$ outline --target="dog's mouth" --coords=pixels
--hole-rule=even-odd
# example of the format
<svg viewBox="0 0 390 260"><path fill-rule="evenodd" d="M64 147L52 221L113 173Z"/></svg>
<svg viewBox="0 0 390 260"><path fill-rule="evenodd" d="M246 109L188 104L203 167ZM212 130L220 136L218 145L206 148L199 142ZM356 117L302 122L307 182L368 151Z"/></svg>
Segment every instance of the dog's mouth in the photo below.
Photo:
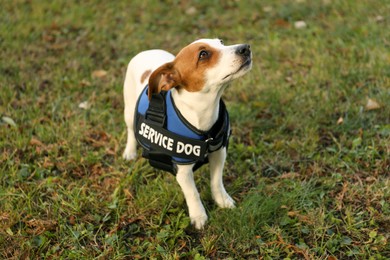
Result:
<svg viewBox="0 0 390 260"><path fill-rule="evenodd" d="M244 68L245 68L251 65L252 61L253 60L249 57L248 57L245 62L241 65L237 72L243 69Z"/></svg>
<svg viewBox="0 0 390 260"><path fill-rule="evenodd" d="M247 68L251 66L252 62L252 61L251 57L248 57L242 64L238 69L238 70L233 73L229 74L222 79L224 80L236 74L242 70Z"/></svg>

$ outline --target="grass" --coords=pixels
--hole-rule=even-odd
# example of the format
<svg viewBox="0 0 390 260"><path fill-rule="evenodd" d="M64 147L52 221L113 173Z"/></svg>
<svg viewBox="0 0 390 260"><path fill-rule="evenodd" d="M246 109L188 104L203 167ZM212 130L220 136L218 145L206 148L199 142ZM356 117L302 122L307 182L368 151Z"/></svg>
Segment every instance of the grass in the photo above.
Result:
<svg viewBox="0 0 390 260"><path fill-rule="evenodd" d="M230 1L222 4L217 1L109 1L19 1L3 1L0 15L0 257L7 259L61 258L66 259L182 258L203 259L229 258L292 259L385 259L389 257L390 202L390 60L389 47L390 3L386 1ZM144 159L126 163L121 157L126 137L123 119L122 87L126 65L132 56L144 49L161 48L177 53L183 45L201 37L220 37L228 44L247 42L251 44L254 55L253 71L226 90L225 98L231 117L233 132L224 178L226 187L239 206L233 210L218 209L212 201L209 188L207 167L201 168L196 175L196 181L210 219L206 228L198 232L191 226L183 196L173 176L153 170ZM307 26L301 29L295 28L294 22L304 20ZM87 100L87 110L78 106ZM366 106L370 98L376 106Z"/></svg>

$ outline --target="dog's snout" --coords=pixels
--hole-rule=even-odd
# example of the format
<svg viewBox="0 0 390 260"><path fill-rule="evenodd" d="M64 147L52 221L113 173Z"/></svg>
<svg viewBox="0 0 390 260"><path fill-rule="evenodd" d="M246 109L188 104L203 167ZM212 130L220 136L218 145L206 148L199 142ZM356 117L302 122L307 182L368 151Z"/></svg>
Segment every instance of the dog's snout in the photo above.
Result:
<svg viewBox="0 0 390 260"><path fill-rule="evenodd" d="M249 44L241 44L241 46L240 44L236 50L236 54L246 57L249 57L251 55L251 51L250 46Z"/></svg>

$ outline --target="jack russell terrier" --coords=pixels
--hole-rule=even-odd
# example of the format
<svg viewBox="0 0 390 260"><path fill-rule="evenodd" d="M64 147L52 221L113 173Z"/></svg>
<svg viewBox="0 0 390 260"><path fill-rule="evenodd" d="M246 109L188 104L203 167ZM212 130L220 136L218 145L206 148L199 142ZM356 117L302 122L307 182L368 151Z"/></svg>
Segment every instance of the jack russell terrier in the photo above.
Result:
<svg viewBox="0 0 390 260"><path fill-rule="evenodd" d="M220 39L202 39L194 42L185 47L175 56L163 50L150 50L139 53L129 63L124 84L124 101L125 105L124 114L128 134L126 147L122 157L127 160L135 159L137 154L137 141L143 148L143 156L149 160L150 164L156 168L168 171L174 174L184 194L192 224L198 229L202 229L207 221L207 215L194 182L193 172L202 165L209 162L211 175L211 189L213 198L219 207L226 208L234 208L234 202L224 188L222 177L230 132L229 117L221 97L223 92L231 81L246 74L252 68L252 56L249 44L241 44L226 46Z"/></svg>

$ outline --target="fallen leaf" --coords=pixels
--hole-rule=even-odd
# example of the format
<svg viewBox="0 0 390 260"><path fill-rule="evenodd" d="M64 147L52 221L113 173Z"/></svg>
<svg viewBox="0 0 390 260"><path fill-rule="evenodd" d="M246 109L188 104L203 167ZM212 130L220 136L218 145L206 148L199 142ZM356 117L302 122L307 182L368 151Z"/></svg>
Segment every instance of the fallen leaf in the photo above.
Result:
<svg viewBox="0 0 390 260"><path fill-rule="evenodd" d="M108 71L102 70L96 70L92 72L92 77L95 78L101 78L106 77L108 73L106 72Z"/></svg>
<svg viewBox="0 0 390 260"><path fill-rule="evenodd" d="M73 225L71 226L75 225L76 221L75 216L71 215L68 220L70 225Z"/></svg>
<svg viewBox="0 0 390 260"><path fill-rule="evenodd" d="M377 23L382 22L385 20L383 16L379 15L378 14L375 18L376 22L379 22Z"/></svg>
<svg viewBox="0 0 390 260"><path fill-rule="evenodd" d="M277 19L275 22L275 24L277 27L286 28L290 26L289 22L283 19Z"/></svg>
<svg viewBox="0 0 390 260"><path fill-rule="evenodd" d="M134 197L130 191L130 190L126 188L124 189L123 190L123 191L127 199L132 200Z"/></svg>
<svg viewBox="0 0 390 260"><path fill-rule="evenodd" d="M295 217L295 216L299 215L299 211L290 211L286 214L291 217Z"/></svg>
<svg viewBox="0 0 390 260"><path fill-rule="evenodd" d="M43 144L40 140L35 137L32 137L30 141L30 145L35 146L43 146Z"/></svg>
<svg viewBox="0 0 390 260"><path fill-rule="evenodd" d="M377 179L375 177L371 176L370 176L365 179L367 183L373 183L377 181Z"/></svg>
<svg viewBox="0 0 390 260"><path fill-rule="evenodd" d="M27 230L27 233L37 235L41 234L46 231L49 230L53 230L55 229L57 225L57 221L53 220L48 220L34 219L30 219L32 220L25 221L25 224L31 229Z"/></svg>
<svg viewBox="0 0 390 260"><path fill-rule="evenodd" d="M313 223L313 220L308 216L300 214L299 211L290 211L286 214L290 217L293 218L297 218L300 222L307 223Z"/></svg>
<svg viewBox="0 0 390 260"><path fill-rule="evenodd" d="M378 102L374 100L369 98L365 107L366 109L366 110L370 111L371 110L375 110L381 108L381 107Z"/></svg>
<svg viewBox="0 0 390 260"><path fill-rule="evenodd" d="M68 43L67 42L64 42L60 43L56 43L48 46L49 49L54 50L60 50L65 49L68 45Z"/></svg>
<svg viewBox="0 0 390 260"><path fill-rule="evenodd" d="M55 165L54 164L50 159L51 158L45 157L44 161L43 166L45 169L51 168Z"/></svg>
<svg viewBox="0 0 390 260"><path fill-rule="evenodd" d="M307 27L307 26L306 22L302 21L297 21L294 23L294 27L297 29L302 29Z"/></svg>
<svg viewBox="0 0 390 260"><path fill-rule="evenodd" d="M87 80L83 79L83 81L82 79L80 83L81 85L82 86L91 86L91 82L90 82Z"/></svg>
<svg viewBox="0 0 390 260"><path fill-rule="evenodd" d="M196 14L197 10L193 5L192 7L190 7L185 11L187 15L192 15Z"/></svg>
<svg viewBox="0 0 390 260"><path fill-rule="evenodd" d="M340 117L337 121L337 125L339 125L343 124L343 121L344 123L343 117Z"/></svg>
<svg viewBox="0 0 390 260"><path fill-rule="evenodd" d="M9 213L3 212L0 214L0 221L4 222L3 223L8 220L10 219L10 217Z"/></svg>
<svg viewBox="0 0 390 260"><path fill-rule="evenodd" d="M263 11L267 13L271 12L273 10L272 6L265 6L264 8L263 6Z"/></svg>
<svg viewBox="0 0 390 260"><path fill-rule="evenodd" d="M111 148L107 148L106 150L106 154L114 156L116 155L116 151L115 150Z"/></svg>
<svg viewBox="0 0 390 260"><path fill-rule="evenodd" d="M288 77L285 77L286 82L292 82L293 80L294 79L290 76L286 76Z"/></svg>
<svg viewBox="0 0 390 260"><path fill-rule="evenodd" d="M17 127L17 126L13 119L9 117L5 116L3 116L2 119L2 121L9 125L14 126L12 127Z"/></svg>
<svg viewBox="0 0 390 260"><path fill-rule="evenodd" d="M299 174L295 172L289 172L284 174L283 174L278 177L278 178L283 179L292 179L297 177L298 175L299 177Z"/></svg>
<svg viewBox="0 0 390 260"><path fill-rule="evenodd" d="M90 103L88 101L84 101L79 104L79 108L87 110L90 108Z"/></svg>
<svg viewBox="0 0 390 260"><path fill-rule="evenodd" d="M6 233L11 236L15 235L14 234L12 230L10 230L12 229L8 227L6 230Z"/></svg>
<svg viewBox="0 0 390 260"><path fill-rule="evenodd" d="M241 98L242 101L246 103L247 101L248 103L248 97L246 93L245 92L241 92L240 94Z"/></svg>

